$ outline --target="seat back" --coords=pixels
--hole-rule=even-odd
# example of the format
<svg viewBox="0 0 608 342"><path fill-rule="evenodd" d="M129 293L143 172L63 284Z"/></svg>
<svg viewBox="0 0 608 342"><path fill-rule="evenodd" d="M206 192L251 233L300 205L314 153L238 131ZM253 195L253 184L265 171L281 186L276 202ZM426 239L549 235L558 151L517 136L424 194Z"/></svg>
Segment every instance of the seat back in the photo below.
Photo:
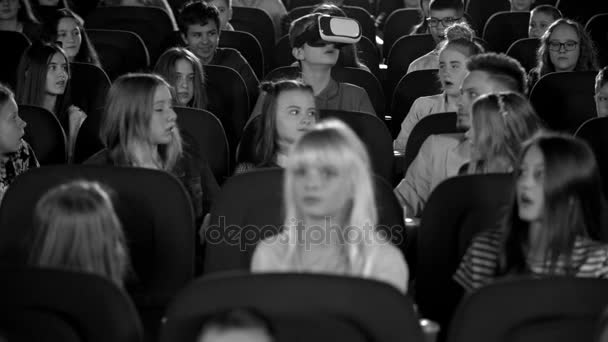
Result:
<svg viewBox="0 0 608 342"><path fill-rule="evenodd" d="M177 115L177 120L181 131L186 133L192 138L196 144L197 150L201 153L203 158L207 161L218 183L221 184L229 174L230 166L230 159L228 141L222 125L219 119L209 111L183 107L173 107Z"/></svg>
<svg viewBox="0 0 608 342"><path fill-rule="evenodd" d="M204 320L215 314L238 308L252 308L267 316L275 328L277 341L310 340L327 342L336 340L361 341L365 340L387 342L408 340L414 342L420 342L424 340L410 297L402 295L392 286L371 280L350 277L304 274L260 274L258 275L235 275L219 277L202 278L196 281L182 291L167 311L167 319L162 329L160 342L177 341L194 341ZM310 321L319 322L311 330Z"/></svg>
<svg viewBox="0 0 608 342"><path fill-rule="evenodd" d="M334 110L320 110L320 119L336 118L347 124L358 136L367 148L372 168L377 175L385 179L387 182L392 183L393 173L393 159L392 138L385 124L378 118L367 113L354 112Z"/></svg>
<svg viewBox="0 0 608 342"><path fill-rule="evenodd" d="M223 186L212 207L210 224L205 235L204 268L203 273L207 275L213 273L238 270L249 270L253 253L259 241L280 232L284 224L283 195L283 170L279 168L267 168L244 173L229 178ZM403 211L394 195L392 187L380 177L374 176L376 202L378 210L378 225L384 229L389 229L393 243L403 251L405 244Z"/></svg>
<svg viewBox="0 0 608 342"><path fill-rule="evenodd" d="M10 31L0 31L0 41L2 41L3 45L10 48L5 49L0 55L0 82L7 84L13 89L16 89L17 79L17 69L24 51L31 45L29 39L22 33Z"/></svg>
<svg viewBox="0 0 608 342"><path fill-rule="evenodd" d="M51 188L70 181L85 179L99 182L112 189L115 194L113 199L114 207L123 227L128 242L134 275L126 284L139 306L162 306L180 288L193 278L194 268L194 247L195 239L193 210L184 187L174 176L162 171L131 167L122 167L87 165L72 166L62 165L34 169L17 177L7 192L0 208L0 254L5 262L21 264L26 260L33 228L34 208L40 197Z"/></svg>
<svg viewBox="0 0 608 342"><path fill-rule="evenodd" d="M434 40L430 34L403 36L396 41L390 49L387 59L387 85L384 91L388 94L393 94L395 87L399 81L407 72L409 65L415 60L431 51L435 48Z"/></svg>
<svg viewBox="0 0 608 342"><path fill-rule="evenodd" d="M402 123L417 98L424 96L429 96L441 93L441 85L437 74L437 70L418 70L404 75L399 81L392 94L392 99L390 113L392 118L390 126L392 135L395 139L399 133Z"/></svg>
<svg viewBox="0 0 608 342"><path fill-rule="evenodd" d="M244 129L241 139L237 148L236 159L236 164L243 163L251 163L256 164L255 141L256 133L261 130L262 119L262 115L259 115L252 118L247 124Z"/></svg>
<svg viewBox="0 0 608 342"><path fill-rule="evenodd" d="M566 17L577 21L580 23L587 23L594 15L602 13L608 13L608 2L602 1L595 1L584 5L586 6L581 6L581 3L574 0L559 0L557 3L557 7L562 13Z"/></svg>
<svg viewBox="0 0 608 342"><path fill-rule="evenodd" d="M474 30L477 32L483 32L486 23L492 15L499 12L510 11L510 4L508 0L469 0L466 3L465 12L469 15L471 19L469 22Z"/></svg>
<svg viewBox="0 0 608 342"><path fill-rule="evenodd" d="M604 66L608 65L608 34L605 33L608 32L608 13L600 13L602 14L597 14L590 18L585 26L585 30L589 33L591 37L594 42L598 52L598 57L600 66Z"/></svg>
<svg viewBox="0 0 608 342"><path fill-rule="evenodd" d="M457 114L453 112L449 112L445 113L438 113L426 116L419 121L414 127L407 141L404 159L404 172L407 173L407 170L418 154L423 144L429 136L437 134L446 134L462 132L462 129L457 128L456 124L457 118Z"/></svg>
<svg viewBox="0 0 608 342"><path fill-rule="evenodd" d="M519 39L528 38L528 25L530 17L530 12L498 12L489 17L485 25L483 32L483 39L487 42L489 51L493 51L497 53L506 52L513 42Z"/></svg>
<svg viewBox="0 0 608 342"><path fill-rule="evenodd" d="M78 63L74 62L70 63L71 73L70 77L71 87L71 98L73 103L87 114L104 108L106 97L111 85L110 81L104 70L94 65L86 63Z"/></svg>
<svg viewBox="0 0 608 342"><path fill-rule="evenodd" d="M168 48L177 44L177 33L173 31L173 25L168 14L164 10L154 7L143 7L118 6L114 7L100 7L88 15L85 21L86 28L99 29L120 30L133 32L140 36L145 44L150 56L150 61L152 65L156 63L157 58Z"/></svg>
<svg viewBox="0 0 608 342"><path fill-rule="evenodd" d="M287 10L290 11L298 7L313 7L324 2L323 0L291 0L287 2L286 7ZM343 0L343 6L360 7L366 10L371 13L373 10L370 4L369 0Z"/></svg>
<svg viewBox="0 0 608 342"><path fill-rule="evenodd" d="M590 145L595 155L601 175L602 180L608 180L608 118L603 117L601 118L592 118L581 125L576 131L575 136L584 140ZM608 196L608 181L603 181L604 191L605 196Z"/></svg>
<svg viewBox="0 0 608 342"><path fill-rule="evenodd" d="M259 8L243 7L234 6L232 9L233 13L233 16L230 22L235 29L235 30L248 32L254 36L258 41L264 54L265 69L270 70L272 63L272 56L270 53L273 49L275 45L275 32L274 25L270 16L267 12Z"/></svg>
<svg viewBox="0 0 608 342"><path fill-rule="evenodd" d="M594 88L596 72L592 71L585 72L562 72L550 73L540 78L531 91L530 96L530 100L540 118L544 121L549 128L556 130L566 131L572 133L583 123L587 120L596 116L596 108L594 100Z"/></svg>
<svg viewBox="0 0 608 342"><path fill-rule="evenodd" d="M384 34L383 55L388 56L389 51L393 44L400 38L404 36L409 35L413 28L413 27L417 25L424 19L421 11L417 8L401 8L389 14L384 27Z"/></svg>
<svg viewBox="0 0 608 342"><path fill-rule="evenodd" d="M63 164L67 162L66 136L62 127L54 114L41 107L26 105L19 105L19 115L27 124L25 131L24 139L28 142L34 151L38 160L41 165L59 164Z"/></svg>
<svg viewBox="0 0 608 342"><path fill-rule="evenodd" d="M513 199L514 181L510 174L486 174L484 175L470 175L448 178L433 190L425 207L418 232L416 279L416 301L422 316L439 322L442 327L447 327L450 318L462 295L462 289L452 278L472 238L478 233L484 230L496 228Z"/></svg>
<svg viewBox="0 0 608 342"><path fill-rule="evenodd" d="M58 334L54 337L68 338L72 341L82 341L99 342L103 341L134 342L143 341L142 327L137 311L125 293L108 280L97 275L58 270L30 268L26 269L0 268L3 280L0 285L0 299L3 303L1 311L11 316L17 314L23 318L28 318L29 329L35 331L28 337L35 337L39 328ZM47 340L50 336L44 336Z"/></svg>
<svg viewBox="0 0 608 342"><path fill-rule="evenodd" d="M237 143L241 137L242 131L250 115L249 100L246 84L240 75L233 69L228 67L217 65L205 65L206 87L210 104L207 109L219 118L223 126L231 148L231 154L232 156Z"/></svg>
<svg viewBox="0 0 608 342"><path fill-rule="evenodd" d="M265 65L264 56L261 45L254 36L250 33L242 31L229 31L221 30L221 38L219 41L219 47L224 47L236 49L242 54L252 68L258 78L262 78L264 75L264 69Z"/></svg>
<svg viewBox="0 0 608 342"><path fill-rule="evenodd" d="M119 76L131 72L137 72L146 71L150 64L150 57L145 44L138 34L130 31L113 30L105 29L87 29L87 34L98 52L102 66L111 80L115 80Z"/></svg>
<svg viewBox="0 0 608 342"><path fill-rule="evenodd" d="M506 54L516 59L524 67L526 71L529 71L537 65L537 59L536 57L538 48L540 47L540 39L536 38L524 38L514 41L507 51Z"/></svg>
<svg viewBox="0 0 608 342"><path fill-rule="evenodd" d="M549 341L553 342L580 341L595 341L596 325L608 302L608 279L586 279L570 277L551 277L542 279L523 278L509 281L503 281L483 287L466 298L458 308L450 327L447 341L452 342L511 341Z"/></svg>

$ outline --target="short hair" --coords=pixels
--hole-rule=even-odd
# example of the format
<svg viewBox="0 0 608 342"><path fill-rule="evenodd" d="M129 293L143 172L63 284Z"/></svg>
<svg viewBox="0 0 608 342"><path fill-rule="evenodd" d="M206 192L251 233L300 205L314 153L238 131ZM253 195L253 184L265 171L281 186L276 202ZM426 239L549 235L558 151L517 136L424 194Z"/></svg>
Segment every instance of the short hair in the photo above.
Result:
<svg viewBox="0 0 608 342"><path fill-rule="evenodd" d="M191 64L194 72L193 87L193 98L187 106L198 109L206 109L208 104L207 92L206 92L204 83L205 79L204 74L203 67L198 57L187 49L180 47L175 47L167 50L159 57L153 71L161 76L175 88L176 78L175 66L177 61L184 60Z"/></svg>
<svg viewBox="0 0 608 342"><path fill-rule="evenodd" d="M14 94L10 88L6 85L0 83L0 108L4 106L11 98L14 98Z"/></svg>
<svg viewBox="0 0 608 342"><path fill-rule="evenodd" d="M59 268L92 273L108 278L121 287L128 268L128 252L122 226L115 212L108 190L96 182L78 180L57 186L45 193L36 204L34 218L34 232L30 258L30 263L37 266Z"/></svg>
<svg viewBox="0 0 608 342"><path fill-rule="evenodd" d="M482 71L488 74L489 78L493 81L499 83L509 90L522 94L526 94L527 90L527 83L525 70L517 60L503 53L498 54L494 53L483 53L471 57L468 61L466 66L468 71Z"/></svg>
<svg viewBox="0 0 608 342"><path fill-rule="evenodd" d="M305 32L313 26L318 25L317 18L323 14L320 13L312 13L301 17L293 21L290 26L289 31L289 37L290 45L292 48L301 47L296 45L296 39Z"/></svg>
<svg viewBox="0 0 608 342"><path fill-rule="evenodd" d="M220 29L220 25L219 12L216 7L199 0L193 0L184 5L179 12L178 21L179 28L183 34L187 34L189 25L197 25L206 26L210 21L215 23L217 28Z"/></svg>
<svg viewBox="0 0 608 342"><path fill-rule="evenodd" d="M154 95L158 86L165 86L169 89L173 88L161 77L155 74L135 73L121 76L113 83L107 95L105 109L100 128L100 137L105 146L109 151L110 158L117 166L125 166L136 165L138 161L133 149L134 143L148 143L150 122L153 114ZM162 170L172 171L182 153L182 143L181 136L177 127L172 130L173 139L166 145L159 145L158 149L162 164Z"/></svg>
<svg viewBox="0 0 608 342"><path fill-rule="evenodd" d="M563 16L560 10L553 6L549 5L540 5L535 7L534 7L530 13L535 12L542 13L548 15L549 15L555 20L562 18Z"/></svg>
<svg viewBox="0 0 608 342"><path fill-rule="evenodd" d="M199 339L210 331L215 330L222 332L230 330L240 330L244 329L249 330L258 330L263 332L273 339L275 332L273 326L267 318L257 310L252 308L239 308L218 313L212 316L204 322L200 330Z"/></svg>
<svg viewBox="0 0 608 342"><path fill-rule="evenodd" d="M593 42L589 35L582 25L578 22L570 19L562 18L554 22L548 27L546 32L541 38L540 46L537 52L537 65L536 70L539 74L539 76L543 76L548 73L555 71L555 68L550 59L549 47L549 40L553 32L558 26L563 25L569 26L575 30L580 41L578 46L580 50L580 53L573 71L594 71L598 69L597 53Z"/></svg>
<svg viewBox="0 0 608 342"><path fill-rule="evenodd" d="M458 13L463 13L464 11L464 4L462 0L431 0L430 4L429 5L429 10L432 11L447 10L451 9L456 11Z"/></svg>
<svg viewBox="0 0 608 342"><path fill-rule="evenodd" d="M597 93L604 85L608 84L608 66L604 67L605 68L600 69L595 79L595 92Z"/></svg>
<svg viewBox="0 0 608 342"><path fill-rule="evenodd" d="M232 0L222 0L227 4L228 8L232 8ZM208 3L212 1L214 0L202 0L206 3Z"/></svg>
<svg viewBox="0 0 608 342"><path fill-rule="evenodd" d="M55 114L66 131L69 127L68 108L70 104L70 81L71 75L69 61L64 51L57 45L36 42L26 49L21 58L17 71L17 81L16 96L18 104L32 105L42 107L43 105L46 92L46 80L48 72L48 66L54 55L59 54L64 57L68 68L67 70L68 76L66 87L63 95L57 97L55 108Z"/></svg>
<svg viewBox="0 0 608 342"><path fill-rule="evenodd" d="M314 96L312 87L299 80L290 80L286 79L282 80L264 82L260 85L260 89L266 94L262 103L260 123L255 135L253 147L254 163L258 167L266 167L276 165L276 156L279 150L279 136L277 131L276 114L276 106L277 100L280 94L286 91L299 90L310 93L311 96ZM318 119L318 113L316 118Z"/></svg>

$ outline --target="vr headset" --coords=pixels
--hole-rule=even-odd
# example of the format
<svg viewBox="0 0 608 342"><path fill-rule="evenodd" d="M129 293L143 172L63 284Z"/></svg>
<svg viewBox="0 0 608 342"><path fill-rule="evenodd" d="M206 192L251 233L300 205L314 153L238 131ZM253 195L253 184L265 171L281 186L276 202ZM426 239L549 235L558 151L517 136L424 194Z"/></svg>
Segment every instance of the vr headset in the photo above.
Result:
<svg viewBox="0 0 608 342"><path fill-rule="evenodd" d="M360 24L355 19L340 17L334 17L327 15L320 15L317 19L317 23L311 26L294 40L293 47L299 47L305 44L314 47L321 47L331 43L335 44L337 48L349 44L354 44L360 41L362 34Z"/></svg>

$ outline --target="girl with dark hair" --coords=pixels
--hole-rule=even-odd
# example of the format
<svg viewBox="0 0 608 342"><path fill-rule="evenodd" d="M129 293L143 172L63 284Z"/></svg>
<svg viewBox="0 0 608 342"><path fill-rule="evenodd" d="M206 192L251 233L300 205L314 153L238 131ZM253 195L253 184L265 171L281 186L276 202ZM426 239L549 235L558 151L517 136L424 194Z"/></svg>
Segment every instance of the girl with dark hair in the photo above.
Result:
<svg viewBox="0 0 608 342"><path fill-rule="evenodd" d="M554 22L547 30L541 39L541 44L537 53L537 66L530 71L529 80L529 89L531 90L536 82L543 76L552 72L585 71L597 71L598 67L597 54L592 41L588 34L580 23L569 19L562 18Z"/></svg>
<svg viewBox="0 0 608 342"><path fill-rule="evenodd" d="M40 24L33 11L29 0L3 0L0 4L0 30L5 31L14 31L22 33L28 37L31 42L37 41L40 35Z"/></svg>
<svg viewBox="0 0 608 342"><path fill-rule="evenodd" d="M603 217L604 199L597 163L592 151L586 143L573 137L558 135L538 135L524 145L516 176L515 194L510 213L500 228L483 232L474 238L454 276L455 280L468 292L493 282L498 278L521 275L558 275L593 278L608 278L608 245L599 240L605 238Z"/></svg>
<svg viewBox="0 0 608 342"><path fill-rule="evenodd" d="M65 8L53 11L43 26L42 39L49 43L58 43L65 52L68 58L69 62L76 62L89 63L101 67L97 53L86 32L83 19L75 13L69 9Z"/></svg>
<svg viewBox="0 0 608 342"><path fill-rule="evenodd" d="M70 103L70 71L68 59L64 51L55 44L41 44L35 43L25 51L18 68L17 96L17 103L42 107L55 114L67 135L67 145L71 154L79 128L87 116L84 112Z"/></svg>
<svg viewBox="0 0 608 342"><path fill-rule="evenodd" d="M238 166L235 172L240 173L254 168L284 166L289 149L294 142L317 121L318 115L315 104L312 88L297 80L281 80L274 82L266 82L261 85L261 89L267 94L262 105L262 113L259 122L254 139L253 146L240 146L240 148L250 148L254 159L252 162L242 163Z"/></svg>

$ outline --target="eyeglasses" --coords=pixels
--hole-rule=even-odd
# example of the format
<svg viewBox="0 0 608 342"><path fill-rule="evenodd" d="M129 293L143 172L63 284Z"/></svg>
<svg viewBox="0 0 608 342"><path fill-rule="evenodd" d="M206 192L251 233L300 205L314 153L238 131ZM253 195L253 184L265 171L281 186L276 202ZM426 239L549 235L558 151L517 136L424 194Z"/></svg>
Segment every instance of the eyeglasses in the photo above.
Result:
<svg viewBox="0 0 608 342"><path fill-rule="evenodd" d="M462 17L458 18L452 17L447 17L440 19L432 17L427 18L427 19L429 26L434 27L439 26L437 25L441 22L444 27L447 27L455 23L461 19L462 19Z"/></svg>
<svg viewBox="0 0 608 342"><path fill-rule="evenodd" d="M563 43L556 41L549 41L548 46L550 51L559 51L563 48L567 51L572 51L576 49L579 43L575 41L568 41L564 43Z"/></svg>

